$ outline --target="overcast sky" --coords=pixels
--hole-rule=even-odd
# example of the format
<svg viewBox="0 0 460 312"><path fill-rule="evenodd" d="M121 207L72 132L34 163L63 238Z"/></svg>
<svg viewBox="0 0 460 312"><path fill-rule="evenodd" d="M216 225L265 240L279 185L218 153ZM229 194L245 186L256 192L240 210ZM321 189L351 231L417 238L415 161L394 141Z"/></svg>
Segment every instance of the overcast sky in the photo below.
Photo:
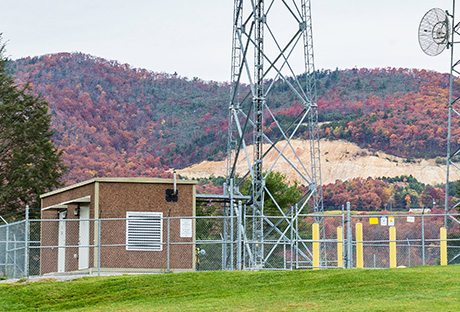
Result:
<svg viewBox="0 0 460 312"><path fill-rule="evenodd" d="M229 80L233 0L37 0L0 0L0 31L7 42L8 56L14 59L59 52L82 52L159 72L177 73L184 76L220 81ZM451 10L452 0L312 0L313 25L316 68L336 69L359 67L401 67L431 69L447 73L449 65L449 55L445 52L437 57L425 56L419 47L417 37L418 24L425 12L434 7Z"/></svg>

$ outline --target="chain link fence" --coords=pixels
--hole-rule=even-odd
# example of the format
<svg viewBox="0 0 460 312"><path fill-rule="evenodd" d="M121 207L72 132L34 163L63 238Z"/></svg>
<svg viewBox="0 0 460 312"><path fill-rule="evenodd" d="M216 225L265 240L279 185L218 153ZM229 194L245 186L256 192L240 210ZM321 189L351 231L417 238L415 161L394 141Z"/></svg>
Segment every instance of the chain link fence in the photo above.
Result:
<svg viewBox="0 0 460 312"><path fill-rule="evenodd" d="M252 265L253 251L256 246L263 249L263 266L256 269L277 270L287 270L309 268L375 268L404 267L442 264L443 242L448 243L445 247L447 264L460 264L460 215L449 215L446 224L445 214L414 214L410 213L379 214L349 214L341 212L321 215L305 214L292 219L278 216L264 217L264 238L258 242L251 237L251 217L243 218L241 225L236 217L163 217L108 219L79 219L63 218L59 219L27 220L0 226L0 278L17 278L38 275L75 274L103 275L108 274L178 272L185 271L234 270L255 269ZM446 225L446 239L442 239L442 230Z"/></svg>
<svg viewBox="0 0 460 312"><path fill-rule="evenodd" d="M16 222L0 226L0 278L19 278L27 276L28 272L26 271L27 263L29 255L27 253L28 249L26 248L27 244L26 233L26 221Z"/></svg>
<svg viewBox="0 0 460 312"><path fill-rule="evenodd" d="M356 249L356 225L358 223L362 224L362 242L363 266L367 268L386 268L391 267L391 257L393 252L394 262L393 266L404 267L427 265L437 265L441 264L442 241L441 236L442 229L446 227L447 255L447 263L452 264L456 264L460 263L457 255L460 253L459 244L460 224L455 216L450 216L445 225L445 214L394 214L392 215L356 215L351 218L352 227L354 228L354 239L353 248ZM394 246L394 250L391 253L391 242ZM391 237L390 231L393 231L394 237ZM356 258L356 250L355 251L353 257Z"/></svg>

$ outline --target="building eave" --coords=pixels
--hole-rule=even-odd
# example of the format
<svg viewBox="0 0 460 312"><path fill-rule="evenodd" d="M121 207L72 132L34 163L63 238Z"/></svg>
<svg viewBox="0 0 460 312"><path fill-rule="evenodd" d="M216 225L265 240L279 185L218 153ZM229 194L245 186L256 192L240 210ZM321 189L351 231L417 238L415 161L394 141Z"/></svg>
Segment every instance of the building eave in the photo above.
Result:
<svg viewBox="0 0 460 312"><path fill-rule="evenodd" d="M88 180L55 190L40 195L41 199L61 193L74 189L88 185L96 182L105 183L132 183L155 184L173 184L175 180L171 179L159 178L135 177L105 177L101 178L95 178ZM176 180L176 185L195 185L199 182L196 181L184 180Z"/></svg>

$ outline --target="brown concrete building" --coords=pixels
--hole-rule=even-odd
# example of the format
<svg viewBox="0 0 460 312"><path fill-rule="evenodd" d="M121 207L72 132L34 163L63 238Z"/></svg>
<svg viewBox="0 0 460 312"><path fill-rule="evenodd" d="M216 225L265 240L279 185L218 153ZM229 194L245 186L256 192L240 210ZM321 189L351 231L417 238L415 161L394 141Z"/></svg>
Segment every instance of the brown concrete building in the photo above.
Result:
<svg viewBox="0 0 460 312"><path fill-rule="evenodd" d="M173 191L173 180L150 178L96 178L41 195L41 235L40 274L58 272L85 272L96 270L100 265L101 271L121 272L144 271L163 271L167 269L167 260L172 271L195 270L195 223L192 219L195 215L195 181L177 181L177 198ZM169 223L169 240L172 244L167 244L168 232Z"/></svg>

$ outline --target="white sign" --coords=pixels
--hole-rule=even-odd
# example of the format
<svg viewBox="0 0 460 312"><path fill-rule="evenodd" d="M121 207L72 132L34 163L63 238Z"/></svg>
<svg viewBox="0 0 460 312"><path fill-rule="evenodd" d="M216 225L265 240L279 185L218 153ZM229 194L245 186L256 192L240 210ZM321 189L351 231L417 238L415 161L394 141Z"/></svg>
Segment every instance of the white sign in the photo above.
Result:
<svg viewBox="0 0 460 312"><path fill-rule="evenodd" d="M180 219L180 237L183 238L192 238L193 231L192 230L192 219Z"/></svg>
<svg viewBox="0 0 460 312"><path fill-rule="evenodd" d="M391 217L388 217L388 226L394 226L395 224L395 218L393 216L389 216Z"/></svg>
<svg viewBox="0 0 460 312"><path fill-rule="evenodd" d="M387 226L387 217L381 217L380 220L380 225L383 226Z"/></svg>
<svg viewBox="0 0 460 312"><path fill-rule="evenodd" d="M407 216L407 222L410 223L414 223L415 221L415 217L413 216Z"/></svg>

